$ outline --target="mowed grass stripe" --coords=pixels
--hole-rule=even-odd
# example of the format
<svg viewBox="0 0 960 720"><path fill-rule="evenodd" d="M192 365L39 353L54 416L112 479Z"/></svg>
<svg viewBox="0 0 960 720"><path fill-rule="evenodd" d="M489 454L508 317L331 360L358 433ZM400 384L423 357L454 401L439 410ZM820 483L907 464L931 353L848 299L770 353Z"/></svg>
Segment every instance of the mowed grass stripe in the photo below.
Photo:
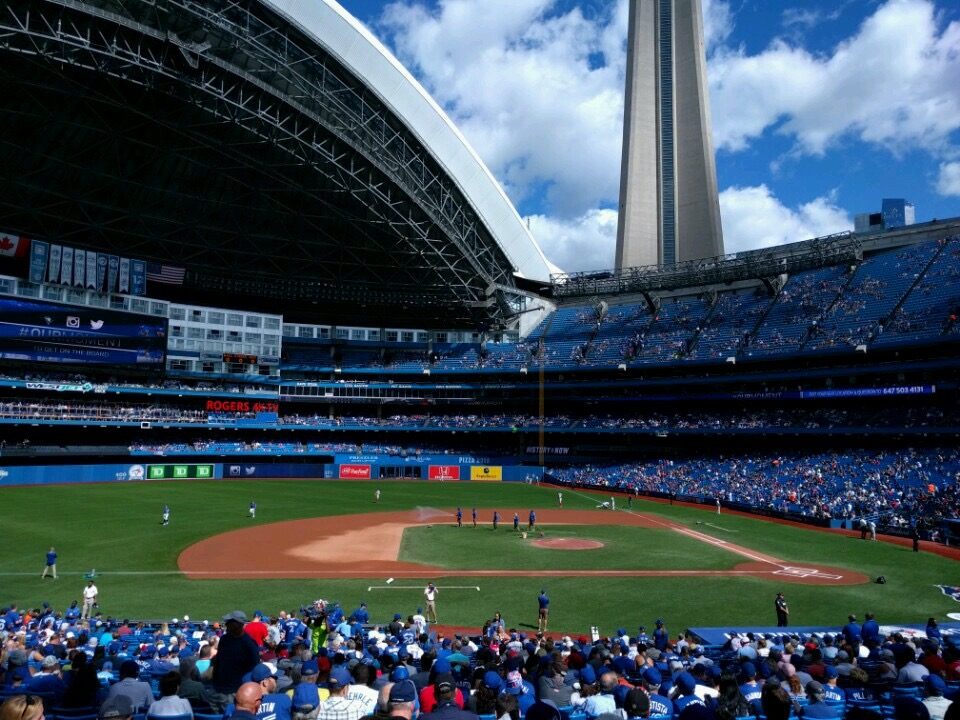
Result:
<svg viewBox="0 0 960 720"><path fill-rule="evenodd" d="M675 570L727 570L744 561L742 557L674 531L613 525L609 526L545 525L541 528L548 539L573 538L603 543L603 548L583 550L563 550L537 547L534 542L540 533L529 533L525 541L511 524L494 531L491 525L458 528L454 525L434 525L430 527L413 527L405 529L401 545L400 560L451 569L480 570L580 571L585 570L654 570L667 568Z"/></svg>

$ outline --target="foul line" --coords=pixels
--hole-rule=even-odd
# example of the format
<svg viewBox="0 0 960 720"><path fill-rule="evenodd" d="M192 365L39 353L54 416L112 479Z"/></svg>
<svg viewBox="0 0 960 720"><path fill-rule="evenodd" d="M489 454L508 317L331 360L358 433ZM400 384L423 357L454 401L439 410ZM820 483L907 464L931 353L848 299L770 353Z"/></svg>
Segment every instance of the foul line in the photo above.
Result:
<svg viewBox="0 0 960 720"><path fill-rule="evenodd" d="M738 531L724 528L718 526L711 523L706 523L706 526L725 532L732 533L738 533Z"/></svg>

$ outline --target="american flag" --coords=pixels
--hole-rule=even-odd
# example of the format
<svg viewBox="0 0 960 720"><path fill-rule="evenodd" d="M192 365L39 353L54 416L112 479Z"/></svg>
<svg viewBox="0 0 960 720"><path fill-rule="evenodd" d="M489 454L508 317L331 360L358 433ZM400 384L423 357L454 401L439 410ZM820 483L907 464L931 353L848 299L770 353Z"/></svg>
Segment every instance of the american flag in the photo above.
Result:
<svg viewBox="0 0 960 720"><path fill-rule="evenodd" d="M184 281L186 270L183 268L164 264L152 263L148 263L146 269L146 279L153 282L177 285L182 285Z"/></svg>

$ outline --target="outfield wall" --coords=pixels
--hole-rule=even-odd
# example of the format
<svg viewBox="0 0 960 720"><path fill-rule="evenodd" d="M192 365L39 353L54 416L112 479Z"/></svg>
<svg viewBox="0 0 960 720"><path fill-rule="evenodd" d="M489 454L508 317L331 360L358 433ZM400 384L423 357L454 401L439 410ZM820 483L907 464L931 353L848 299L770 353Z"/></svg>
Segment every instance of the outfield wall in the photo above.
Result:
<svg viewBox="0 0 960 720"><path fill-rule="evenodd" d="M382 481L415 479L441 481L500 482L540 481L542 474L541 467L504 464L505 458L477 458L470 456L425 456L407 457L366 454L362 455L335 455L333 463L297 463L275 462L273 458L253 457L227 462L180 461L169 458L143 458L138 462L80 465L40 465L0 467L0 487L105 482L132 482L152 480L289 479L362 479Z"/></svg>

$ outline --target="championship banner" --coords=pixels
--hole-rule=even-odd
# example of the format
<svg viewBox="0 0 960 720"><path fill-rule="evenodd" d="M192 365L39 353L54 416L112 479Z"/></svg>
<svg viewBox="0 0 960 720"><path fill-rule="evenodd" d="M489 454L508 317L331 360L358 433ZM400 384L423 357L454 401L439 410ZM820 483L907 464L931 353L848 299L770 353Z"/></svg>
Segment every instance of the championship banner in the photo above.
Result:
<svg viewBox="0 0 960 720"><path fill-rule="evenodd" d="M460 465L430 465L428 468L428 479L433 480L460 480Z"/></svg>
<svg viewBox="0 0 960 720"><path fill-rule="evenodd" d="M74 285L83 287L85 283L86 255L86 251L81 249L74 249Z"/></svg>
<svg viewBox="0 0 960 720"><path fill-rule="evenodd" d="M58 280L60 272L60 268L62 247L58 244L50 244L49 262L49 266L47 278L47 283L56 283Z"/></svg>
<svg viewBox="0 0 960 720"><path fill-rule="evenodd" d="M130 260L127 258L120 258L119 263L119 293L129 293L130 289Z"/></svg>
<svg viewBox="0 0 960 720"><path fill-rule="evenodd" d="M41 241L34 240L31 245L31 255L29 275L31 283L42 284L44 280L49 252L49 243Z"/></svg>
<svg viewBox="0 0 960 720"><path fill-rule="evenodd" d="M502 466L471 466L471 480L476 481L502 481Z"/></svg>
<svg viewBox="0 0 960 720"><path fill-rule="evenodd" d="M131 276L131 283L130 294L143 297L146 293L146 263L142 260L132 260L130 264Z"/></svg>
<svg viewBox="0 0 960 720"><path fill-rule="evenodd" d="M366 464L362 465L358 464L341 464L339 473L340 479L371 479L371 466Z"/></svg>
<svg viewBox="0 0 960 720"><path fill-rule="evenodd" d="M87 251L86 258L86 288L99 289L96 281L97 265L97 253L91 251Z"/></svg>
<svg viewBox="0 0 960 720"><path fill-rule="evenodd" d="M67 285L71 284L73 270L74 254L73 248L65 245L62 249L62 254L60 278L60 284Z"/></svg>
<svg viewBox="0 0 960 720"><path fill-rule="evenodd" d="M96 259L96 288L98 292L103 290L106 278L107 264L107 255L98 252Z"/></svg>
<svg viewBox="0 0 960 720"><path fill-rule="evenodd" d="M117 286L119 263L120 257L111 254L108 259L108 267L107 284L105 288L105 292L110 293L114 292Z"/></svg>

